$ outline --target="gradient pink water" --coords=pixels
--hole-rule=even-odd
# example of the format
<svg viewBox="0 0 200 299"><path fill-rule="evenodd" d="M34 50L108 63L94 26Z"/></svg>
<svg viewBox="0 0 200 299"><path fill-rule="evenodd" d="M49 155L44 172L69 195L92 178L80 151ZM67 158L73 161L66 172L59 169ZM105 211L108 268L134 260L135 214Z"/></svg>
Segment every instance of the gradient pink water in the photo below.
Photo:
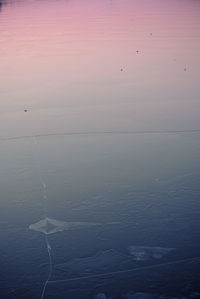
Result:
<svg viewBox="0 0 200 299"><path fill-rule="evenodd" d="M200 93L199 79L200 73L200 61L199 57L200 49L200 1L158 0L108 0L96 1L92 0L50 1L9 1L3 0L0 14L0 137L74 131L127 130L166 130L195 129L200 128L200 105L199 101ZM29 109L28 113L24 113L24 109Z"/></svg>

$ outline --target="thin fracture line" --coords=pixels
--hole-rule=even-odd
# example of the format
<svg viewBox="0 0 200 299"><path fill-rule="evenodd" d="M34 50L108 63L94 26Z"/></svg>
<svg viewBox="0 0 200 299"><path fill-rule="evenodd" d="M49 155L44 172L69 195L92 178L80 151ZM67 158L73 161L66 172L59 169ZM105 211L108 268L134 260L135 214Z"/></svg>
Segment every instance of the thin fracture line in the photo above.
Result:
<svg viewBox="0 0 200 299"><path fill-rule="evenodd" d="M42 292L40 299L43 299L44 297L47 285L52 275L53 268L52 263L51 248L51 247L48 240L48 237L45 233L45 240L48 253L49 261L49 273L47 279L44 284Z"/></svg>
<svg viewBox="0 0 200 299"><path fill-rule="evenodd" d="M192 133L200 133L200 129L189 129L187 130L145 130L125 131L92 131L68 132L52 133L29 135L20 136L8 137L4 137L0 138L0 141L5 141L22 139L37 138L43 137L60 136L65 136L84 135L113 135L118 134L123 135L128 134L132 135L141 134L173 134Z"/></svg>
<svg viewBox="0 0 200 299"><path fill-rule="evenodd" d="M51 251L51 247L49 242L47 234L45 234L45 241L47 249L49 261L49 271L48 276L44 284L41 295L40 299L42 299L44 298L47 285L52 275L53 267ZM47 207L48 199L47 192L47 188L46 184L43 179L42 176L40 162L39 164L37 160L37 165L39 177L40 182L43 188L43 202L44 216L47 217L48 211ZM36 145L38 151L38 145L37 136L33 136L34 142L35 146Z"/></svg>
<svg viewBox="0 0 200 299"><path fill-rule="evenodd" d="M177 264L189 261L200 259L200 257L190 258L172 262L158 264L156 265L140 267L132 269L126 270L116 271L100 274L93 275L89 275L84 277L80 277L72 278L61 280L50 280L52 275L53 269L52 257L51 252L51 247L49 243L48 236L49 235L45 234L45 241L47 249L49 261L49 272L46 280L44 283L40 299L44 299L46 289L48 284L52 284L73 281L78 281L92 278L96 278L108 276L113 275L129 273L136 271L145 270L164 266ZM60 136L83 135L102 135L107 134L111 135L118 134L159 134L182 133L200 133L200 129L196 130L187 130L165 131L113 131L91 132L82 132L54 133L35 135L20 136L0 139L0 141L5 140L13 140L20 139L33 138L34 144L38 146L37 138L41 137L56 136ZM47 203L48 199L47 194L47 188L45 183L42 178L40 166L38 163L38 170L40 181L43 187L44 211L44 212L47 217Z"/></svg>
<svg viewBox="0 0 200 299"><path fill-rule="evenodd" d="M96 278L113 275L129 273L136 271L145 270L162 267L162 266L173 265L189 261L194 261L200 259L200 255L199 257L189 258L176 261L172 262L168 262L155 265L141 267L133 268L132 269L116 271L105 273L93 275L88 275L88 276L72 278L62 280L49 280L48 283L51 284L66 282L73 281L83 280L92 278Z"/></svg>
<svg viewBox="0 0 200 299"><path fill-rule="evenodd" d="M42 176L41 166L39 162L38 164L38 160L36 156L35 155L36 164L39 180L42 186L43 190L43 205L44 215L46 218L48 213L47 204L48 200L47 193L47 188L46 184L43 179ZM38 145L37 136L33 136L34 144L36 147L35 146L37 153L38 151Z"/></svg>
<svg viewBox="0 0 200 299"><path fill-rule="evenodd" d="M47 189L46 185L42 180L41 183L43 187L43 196L44 204L43 202L44 207L43 205L44 211L44 217L46 218L48 214L48 207L47 202L48 204Z"/></svg>
<svg viewBox="0 0 200 299"><path fill-rule="evenodd" d="M131 272L142 270L143 270L155 267L161 267L169 264L176 264L184 262L191 261L200 260L200 256L198 257L190 258L177 261L173 262L159 264L152 266L140 267L132 269L126 270L123 271L126 272L128 271ZM87 279L96 277L96 275L90 275L89 278L87 277L89 276L74 278L63 280L49 280L47 284L53 284L76 280L76 281L81 280ZM35 282L33 283L24 283L23 286L26 287L30 287L39 286L43 285L43 284L39 282ZM111 275L112 272L110 272L103 274L98 274L103 276L101 277L108 275L108 276ZM10 287L14 288L18 288L20 286L18 285L11 285ZM118 271L114 272L114 273L118 274Z"/></svg>

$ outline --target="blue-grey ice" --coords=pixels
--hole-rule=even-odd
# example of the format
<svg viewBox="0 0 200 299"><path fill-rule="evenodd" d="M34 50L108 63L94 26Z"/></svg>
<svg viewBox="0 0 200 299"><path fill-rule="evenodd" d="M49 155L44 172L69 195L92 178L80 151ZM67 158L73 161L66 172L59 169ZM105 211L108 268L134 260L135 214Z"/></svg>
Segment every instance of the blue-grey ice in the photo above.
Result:
<svg viewBox="0 0 200 299"><path fill-rule="evenodd" d="M106 295L104 293L100 293L98 294L93 298L96 299L106 299Z"/></svg>
<svg viewBox="0 0 200 299"><path fill-rule="evenodd" d="M138 293L132 292L130 292L124 296L126 297L124 298L129 299L151 299L158 298L156 295L156 297L153 295L148 293L136 292Z"/></svg>
<svg viewBox="0 0 200 299"><path fill-rule="evenodd" d="M135 246L129 246L128 249L129 254L133 257L134 260L139 261L144 261L154 259L160 259L175 249L173 248L154 247Z"/></svg>
<svg viewBox="0 0 200 299"><path fill-rule="evenodd" d="M134 266L134 263L131 257L117 251L113 249L110 249L105 251L100 251L94 255L87 257L79 258L75 258L65 263L55 265L55 269L58 274L65 272L68 277L80 276L89 275L93 275L111 272L112 271L118 271L130 268L131 265Z"/></svg>
<svg viewBox="0 0 200 299"><path fill-rule="evenodd" d="M30 225L29 228L30 229L32 230L41 232L47 235L52 234L66 230L74 230L78 229L91 227L103 225L101 223L85 222L67 222L54 219L47 217L35 223Z"/></svg>

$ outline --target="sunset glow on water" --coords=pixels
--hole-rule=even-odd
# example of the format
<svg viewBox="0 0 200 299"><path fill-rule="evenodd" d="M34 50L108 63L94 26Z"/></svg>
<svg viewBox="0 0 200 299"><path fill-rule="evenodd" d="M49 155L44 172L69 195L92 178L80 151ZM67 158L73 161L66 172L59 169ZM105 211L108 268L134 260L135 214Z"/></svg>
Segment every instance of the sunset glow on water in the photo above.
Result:
<svg viewBox="0 0 200 299"><path fill-rule="evenodd" d="M200 136L200 0L56 0L0 0L0 235L0 298L33 299L123 299L200 298L199 220Z"/></svg>
<svg viewBox="0 0 200 299"><path fill-rule="evenodd" d="M1 35L0 59L1 67L0 71L1 97L1 136L10 136L34 133L41 133L81 130L105 130L114 129L118 130L167 129L193 129L199 127L199 87L200 63L197 56L200 51L200 29L199 14L200 6L198 1L90 1L8 1L1 5L0 31ZM25 107L30 109L29 123L20 116ZM4 126L8 127L5 133Z"/></svg>

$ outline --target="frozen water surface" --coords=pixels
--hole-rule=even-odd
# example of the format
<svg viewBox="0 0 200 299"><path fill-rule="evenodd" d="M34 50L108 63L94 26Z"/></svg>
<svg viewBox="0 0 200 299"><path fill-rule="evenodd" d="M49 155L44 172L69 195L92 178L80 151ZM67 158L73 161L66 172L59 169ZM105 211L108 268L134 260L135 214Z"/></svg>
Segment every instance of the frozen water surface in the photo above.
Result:
<svg viewBox="0 0 200 299"><path fill-rule="evenodd" d="M125 298L130 299L153 299L156 297L152 294L144 293L137 293L132 292L128 293L125 297Z"/></svg>
<svg viewBox="0 0 200 299"><path fill-rule="evenodd" d="M136 135L132 136L120 134L109 136L103 134L96 136L37 137L36 144L33 139L1 141L1 153L2 200L1 205L1 263L6 270L1 275L1 280L6 287L1 288L2 295L14 292L14 296L45 298L93 298L99 293L105 294L109 298L115 298L119 295L124 296L129 292L154 294L161 296L177 296L183 293L189 297L191 293L198 292L199 255L198 231L199 223L199 166L197 162L199 157L199 145L198 134L195 136L176 134L146 136ZM143 281L146 281L145 291ZM174 280L177 285L174 289ZM150 292L153 284L154 290Z"/></svg>
<svg viewBox="0 0 200 299"><path fill-rule="evenodd" d="M108 250L99 252L92 256L78 259L73 259L66 263L59 265L55 265L55 273L56 279L67 277L84 277L84 275L88 275L105 274L114 271L122 270L127 269L134 265L130 257L123 254L112 249Z"/></svg>
<svg viewBox="0 0 200 299"><path fill-rule="evenodd" d="M151 259L160 259L169 253L173 250L175 249L171 248L153 247L134 246L133 246L130 246L128 249L129 253L132 255L135 260L139 261L143 261Z"/></svg>
<svg viewBox="0 0 200 299"><path fill-rule="evenodd" d="M104 0L36 1L0 0L0 210L0 298L41 299L68 299L185 298L199 298L200 288L200 244L199 240L200 214L200 163L200 121L199 88L200 66L199 56L200 48L200 1L163 0Z"/></svg>
<svg viewBox="0 0 200 299"><path fill-rule="evenodd" d="M29 228L32 230L38 231L43 233L47 235L52 234L66 230L71 230L80 229L85 227L85 228L93 226L98 226L102 224L98 223L80 222L70 222L60 221L46 217L46 218L41 220L36 223L30 225Z"/></svg>
<svg viewBox="0 0 200 299"><path fill-rule="evenodd" d="M94 298L95 299L106 299L106 295L102 293L97 294Z"/></svg>

